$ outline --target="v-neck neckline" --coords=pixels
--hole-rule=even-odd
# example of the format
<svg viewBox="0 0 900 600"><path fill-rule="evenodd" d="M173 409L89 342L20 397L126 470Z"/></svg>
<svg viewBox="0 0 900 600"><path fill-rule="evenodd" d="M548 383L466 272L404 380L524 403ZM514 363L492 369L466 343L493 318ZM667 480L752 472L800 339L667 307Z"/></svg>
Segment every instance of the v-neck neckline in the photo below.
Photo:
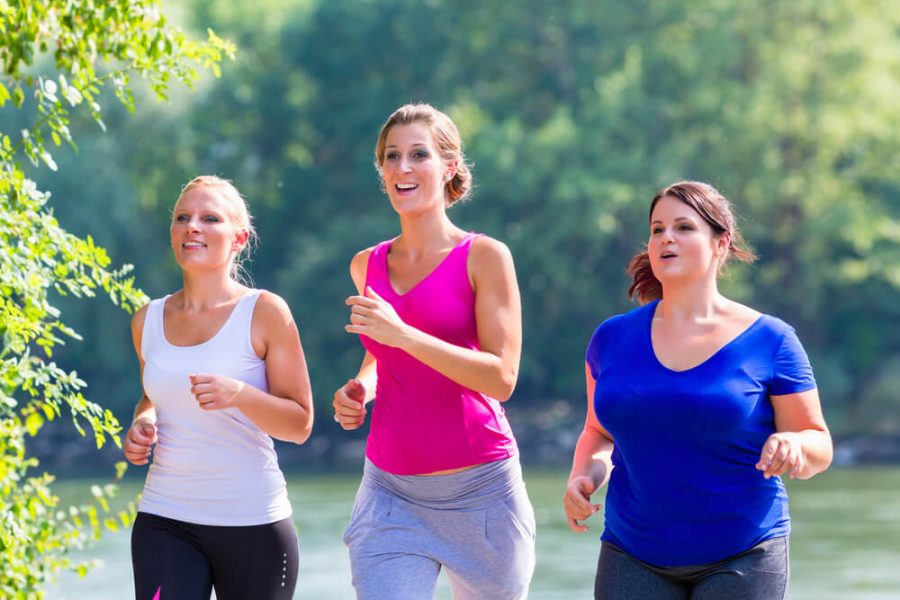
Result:
<svg viewBox="0 0 900 600"><path fill-rule="evenodd" d="M391 280L388 256L393 243L397 238L391 239L384 252L383 261L388 287L393 294L399 298L408 296L417 290L447 263L451 256L459 250L466 242L476 235L470 232L463 237L432 270L405 292L399 292Z"/></svg>
<svg viewBox="0 0 900 600"><path fill-rule="evenodd" d="M646 326L646 339L648 348L653 361L657 365L668 373L679 374L688 373L702 368L710 363L729 348L743 339L759 326L764 316L762 313L758 316L745 328L717 349L705 359L693 366L683 369L675 369L671 368L662 362L659 357L653 344L652 331L652 324L659 303L658 299L648 311L648 316Z"/></svg>

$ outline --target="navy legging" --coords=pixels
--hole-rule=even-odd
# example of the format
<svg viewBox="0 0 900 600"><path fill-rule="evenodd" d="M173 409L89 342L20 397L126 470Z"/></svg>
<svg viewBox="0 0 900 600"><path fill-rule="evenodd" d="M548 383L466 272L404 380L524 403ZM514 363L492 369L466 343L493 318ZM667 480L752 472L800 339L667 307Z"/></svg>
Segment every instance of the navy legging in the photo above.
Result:
<svg viewBox="0 0 900 600"><path fill-rule="evenodd" d="M145 513L138 513L133 527L131 544L136 600L209 600L213 587L219 600L287 600L292 598L297 580L299 552L295 527L290 518L270 524L250 526L211 526L188 523Z"/></svg>
<svg viewBox="0 0 900 600"><path fill-rule="evenodd" d="M786 594L789 574L788 537L777 537L762 542L744 552L715 563L681 567L659 567L640 561L609 542L602 542L595 583L595 600L783 600Z"/></svg>

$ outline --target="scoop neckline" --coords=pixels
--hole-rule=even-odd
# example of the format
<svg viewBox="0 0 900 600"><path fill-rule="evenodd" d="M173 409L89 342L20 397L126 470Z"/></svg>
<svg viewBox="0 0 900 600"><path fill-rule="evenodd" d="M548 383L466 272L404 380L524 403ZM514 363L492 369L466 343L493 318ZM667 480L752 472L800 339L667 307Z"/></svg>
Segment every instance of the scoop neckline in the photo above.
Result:
<svg viewBox="0 0 900 600"><path fill-rule="evenodd" d="M192 349L202 347L210 344L225 331L233 318L239 307L247 298L258 294L258 291L254 290L244 295L239 298L223 323L215 333L208 339L196 344L188 345L177 345L168 340L165 333L165 305L171 294L165 296L162 300L160 308L160 317L159 322L160 336L164 343L172 348L183 349Z"/></svg>
<svg viewBox="0 0 900 600"><path fill-rule="evenodd" d="M712 362L721 354L729 348L739 342L759 326L765 315L763 314L758 315L751 323L700 363L685 369L679 370L673 369L664 364L659 358L653 345L652 332L652 323L660 300L656 300L649 310L645 328L647 346L655 364L667 372L674 374L683 374L698 370Z"/></svg>

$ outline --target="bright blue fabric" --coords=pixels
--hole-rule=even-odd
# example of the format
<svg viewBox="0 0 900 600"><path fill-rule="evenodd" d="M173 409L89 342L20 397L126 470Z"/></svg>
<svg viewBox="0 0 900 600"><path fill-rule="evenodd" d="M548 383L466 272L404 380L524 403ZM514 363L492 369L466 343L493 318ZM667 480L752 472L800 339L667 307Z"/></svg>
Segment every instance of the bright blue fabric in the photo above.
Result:
<svg viewBox="0 0 900 600"><path fill-rule="evenodd" d="M808 359L791 326L776 318L765 314L705 362L684 372L672 371L658 361L651 344L651 322L658 301L606 320L595 331L585 356L596 383L594 405L598 419L615 440L612 471L605 503L605 530L602 537L641 560L657 566L683 566L715 562L744 551L765 540L790 533L787 494L779 477L767 479L755 467L765 440L775 431L774 412L769 397L814 389L816 385Z"/></svg>

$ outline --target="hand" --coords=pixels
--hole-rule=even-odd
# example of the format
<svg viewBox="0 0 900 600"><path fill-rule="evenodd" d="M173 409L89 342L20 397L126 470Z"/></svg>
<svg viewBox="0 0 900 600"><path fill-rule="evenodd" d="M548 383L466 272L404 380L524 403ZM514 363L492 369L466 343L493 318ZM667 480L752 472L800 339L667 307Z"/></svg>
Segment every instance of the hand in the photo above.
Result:
<svg viewBox="0 0 900 600"><path fill-rule="evenodd" d="M365 406L366 389L359 379L352 379L335 391L333 402L336 420L344 430L353 430L359 428L364 423L367 412Z"/></svg>
<svg viewBox="0 0 900 600"><path fill-rule="evenodd" d="M590 497L596 490L596 484L589 476L578 476L569 481L563 500L565 511L570 529L574 532L584 532L588 530L588 526L578 523L587 519L601 509L602 504L594 504L590 502Z"/></svg>
<svg viewBox="0 0 900 600"><path fill-rule="evenodd" d="M408 328L396 312L392 305L379 296L371 287L366 287L364 296L350 296L345 303L351 307L350 324L344 327L347 332L365 335L381 344L393 347L400 347L405 339Z"/></svg>
<svg viewBox="0 0 900 600"><path fill-rule="evenodd" d="M157 428L154 422L148 420L140 419L133 423L126 433L123 448L124 454L127 460L135 465L143 465L148 463L152 452L152 447L157 441Z"/></svg>
<svg viewBox="0 0 900 600"><path fill-rule="evenodd" d="M191 384L191 392L203 410L219 410L227 408L239 408L238 398L245 385L243 382L224 376L205 374L193 374L189 376Z"/></svg>
<svg viewBox="0 0 900 600"><path fill-rule="evenodd" d="M781 475L789 471L792 479L799 475L806 466L802 443L798 435L793 432L781 432L770 435L762 449L759 462L755 465L757 470L763 471L763 476L767 479L773 476Z"/></svg>

